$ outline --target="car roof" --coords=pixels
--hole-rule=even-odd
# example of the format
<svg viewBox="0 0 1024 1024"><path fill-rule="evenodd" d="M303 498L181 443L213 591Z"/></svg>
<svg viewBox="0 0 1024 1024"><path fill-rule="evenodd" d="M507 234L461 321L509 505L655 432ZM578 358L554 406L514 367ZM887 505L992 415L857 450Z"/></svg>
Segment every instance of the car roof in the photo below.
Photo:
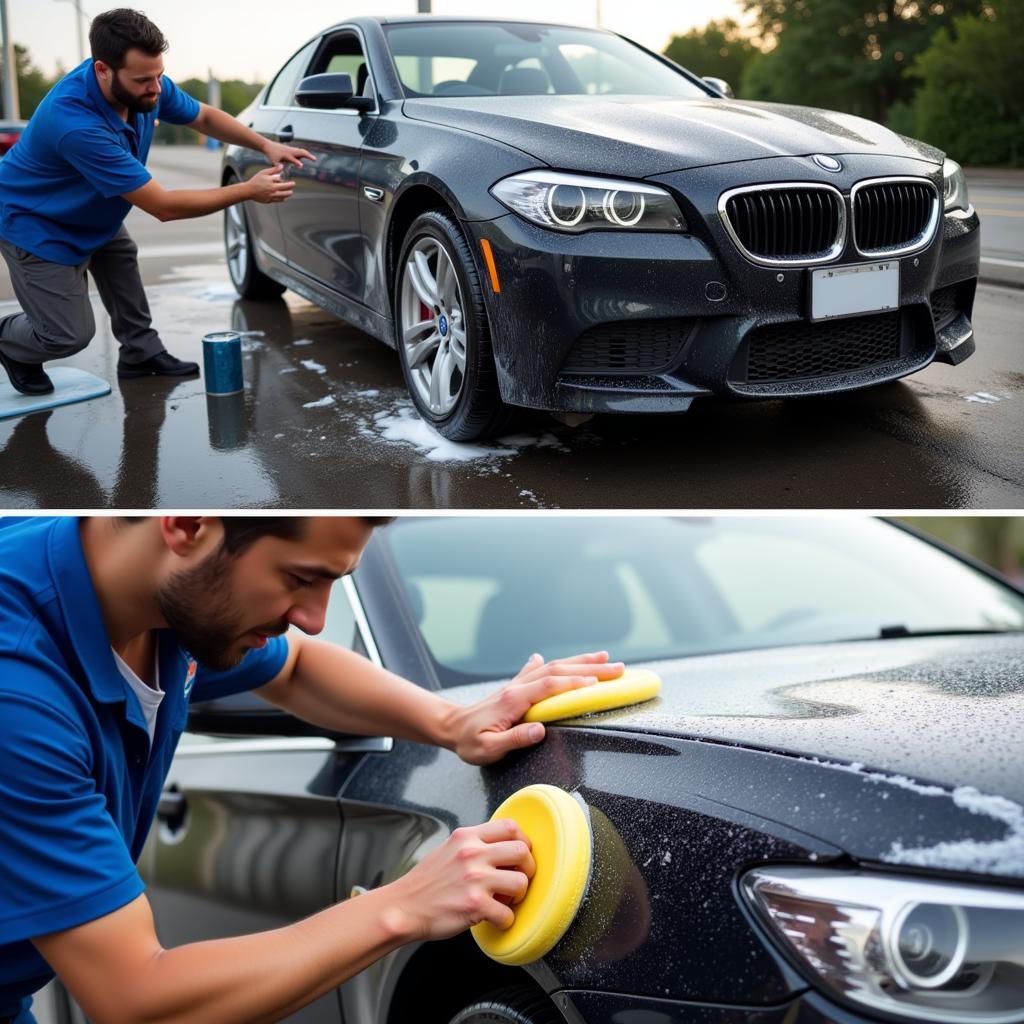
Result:
<svg viewBox="0 0 1024 1024"><path fill-rule="evenodd" d="M414 24L428 22L453 24L457 23L502 24L524 25L551 28L555 27L580 29L608 34L615 34L606 29L561 21L549 21L542 19L523 19L504 17L484 17L469 15L460 16L456 15L441 16L423 14L423 15L389 16L364 15L348 19L332 27L342 27L346 24L374 22L380 25Z"/></svg>

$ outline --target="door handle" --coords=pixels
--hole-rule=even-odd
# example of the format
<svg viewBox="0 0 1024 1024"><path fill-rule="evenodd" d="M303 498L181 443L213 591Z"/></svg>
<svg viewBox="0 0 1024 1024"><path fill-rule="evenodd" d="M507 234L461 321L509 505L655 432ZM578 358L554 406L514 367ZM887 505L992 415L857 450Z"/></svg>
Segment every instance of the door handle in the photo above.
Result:
<svg viewBox="0 0 1024 1024"><path fill-rule="evenodd" d="M172 785L161 793L159 800L156 814L158 819L170 835L175 835L184 827L188 812L188 803L185 794Z"/></svg>
<svg viewBox="0 0 1024 1024"><path fill-rule="evenodd" d="M157 816L163 820L182 816L187 807L187 800L183 793L175 789L168 789L161 793L158 804Z"/></svg>
<svg viewBox="0 0 1024 1024"><path fill-rule="evenodd" d="M294 137L294 131L293 126L289 125L281 127L276 133L279 141L284 143L291 142Z"/></svg>

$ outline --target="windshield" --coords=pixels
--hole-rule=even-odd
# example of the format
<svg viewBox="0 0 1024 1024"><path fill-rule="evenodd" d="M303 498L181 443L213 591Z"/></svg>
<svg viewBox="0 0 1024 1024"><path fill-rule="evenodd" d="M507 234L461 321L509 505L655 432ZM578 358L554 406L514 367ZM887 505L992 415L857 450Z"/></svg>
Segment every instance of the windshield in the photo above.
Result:
<svg viewBox="0 0 1024 1024"><path fill-rule="evenodd" d="M437 22L384 26L391 52L407 96L578 95L655 95L707 98L709 93L666 64L616 35L588 29L512 23Z"/></svg>
<svg viewBox="0 0 1024 1024"><path fill-rule="evenodd" d="M445 686L514 675L534 650L549 659L601 648L627 663L668 657L937 631L1024 629L1024 596L894 526L872 519L740 518L489 517L485 518L401 519L378 534L377 542L387 545L402 581L409 606Z"/></svg>

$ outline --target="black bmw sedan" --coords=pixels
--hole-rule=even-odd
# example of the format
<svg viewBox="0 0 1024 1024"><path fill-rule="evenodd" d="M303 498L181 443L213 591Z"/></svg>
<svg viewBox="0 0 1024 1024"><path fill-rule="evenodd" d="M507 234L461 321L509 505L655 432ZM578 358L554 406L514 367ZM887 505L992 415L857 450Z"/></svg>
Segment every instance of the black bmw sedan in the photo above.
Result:
<svg viewBox="0 0 1024 1024"><path fill-rule="evenodd" d="M169 946L283 926L361 891L394 881L459 826L485 821L509 794L528 784L553 783L586 803L596 849L591 881L577 918L550 954L526 967L501 966L485 958L468 937L404 947L288 1019L329 1024L851 1024L875 1020L1007 1024L1024 1019L1024 594L993 575L896 527L873 520L547 518L404 518L377 532L354 576L337 584L324 636L461 703L501 685L537 649L547 657L607 647L614 657L655 669L665 682L660 697L643 705L551 725L544 743L479 770L448 752L382 736L327 735L247 695L195 706L140 864L163 944Z"/></svg>
<svg viewBox="0 0 1024 1024"><path fill-rule="evenodd" d="M821 109L732 100L716 85L615 33L575 27L480 18L361 18L332 27L300 48L241 117L260 134L309 149L317 160L286 172L296 180L295 196L284 205L232 207L224 217L229 272L240 294L252 298L293 290L398 349L411 397L421 415L449 439L486 437L507 423L513 406L581 413L683 411L699 396L788 397L845 391L895 379L939 360L958 364L975 350L971 317L979 264L979 226L960 167L938 150L860 118ZM231 146L224 156L223 181L245 179L266 165L261 153Z"/></svg>

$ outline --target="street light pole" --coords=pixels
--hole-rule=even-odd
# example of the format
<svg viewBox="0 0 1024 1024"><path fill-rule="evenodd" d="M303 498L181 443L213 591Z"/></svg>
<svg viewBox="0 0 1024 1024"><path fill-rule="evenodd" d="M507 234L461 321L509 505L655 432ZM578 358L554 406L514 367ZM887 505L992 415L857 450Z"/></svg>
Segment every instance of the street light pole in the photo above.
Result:
<svg viewBox="0 0 1024 1024"><path fill-rule="evenodd" d="M432 4L432 0L418 0L418 14L431 14L432 12L431 8Z"/></svg>
<svg viewBox="0 0 1024 1024"><path fill-rule="evenodd" d="M66 1L72 3L75 9L77 38L79 57L79 63L85 60L85 53L82 26L82 20L84 16L81 0L68 0Z"/></svg>
<svg viewBox="0 0 1024 1024"><path fill-rule="evenodd" d="M4 66L4 118L15 120L19 119L19 103L17 77L16 57L13 40L10 33L7 5L7 0L0 0L0 35L2 35L2 54Z"/></svg>

